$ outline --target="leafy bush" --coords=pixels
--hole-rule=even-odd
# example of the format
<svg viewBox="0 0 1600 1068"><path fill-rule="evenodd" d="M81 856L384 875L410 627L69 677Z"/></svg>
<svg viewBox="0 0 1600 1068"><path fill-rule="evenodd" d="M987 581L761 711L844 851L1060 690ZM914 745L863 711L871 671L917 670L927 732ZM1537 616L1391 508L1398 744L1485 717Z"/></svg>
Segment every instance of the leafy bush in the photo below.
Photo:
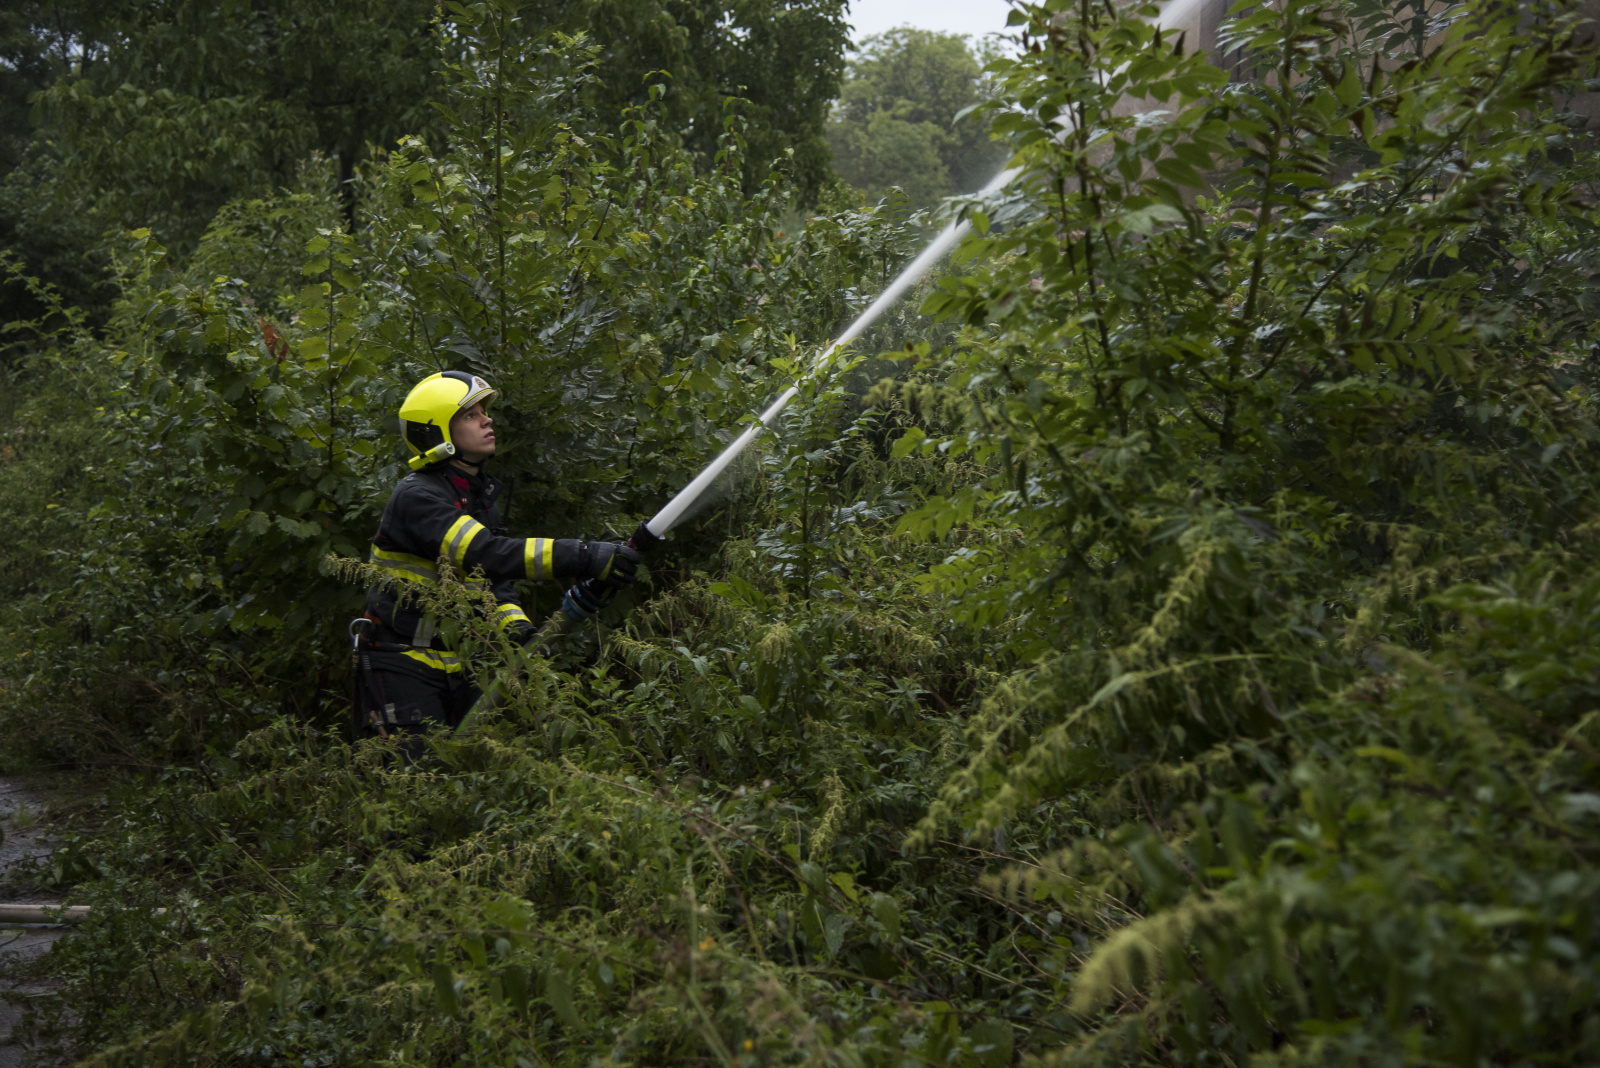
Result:
<svg viewBox="0 0 1600 1068"><path fill-rule="evenodd" d="M770 356L791 351L786 335L841 316L849 293L899 255L900 229L868 215L823 220L790 241L777 228L790 194L777 177L754 202L740 192L738 118L730 118L725 169L702 178L643 113L603 152L573 131L564 111L591 73L592 49L499 37L488 19L482 49L494 62L457 65L452 140L463 147L438 157L413 138L371 179L365 230L353 235L328 226L338 206L313 164L300 191L228 205L189 260L175 263L148 230L133 231L117 257L121 294L106 336L67 326L37 358L36 381L68 376L93 407L106 455L85 526L53 550L69 560L74 588L26 604L23 633L39 654L71 635L96 650L63 649L79 687L15 691L14 721L34 725L42 701L73 730L25 728L50 759L86 759L86 735L156 733L192 756L219 730L218 712L239 730L280 709L316 716L327 699L343 700L343 622L359 611L359 592L327 575L324 557L361 555L387 490L402 474L393 414L408 383L444 366L470 366L502 387L500 475L511 484L510 519L546 534L632 530L619 485L653 502L685 481L755 395ZM232 681L208 699L209 725L150 718L149 703L185 704L218 676ZM307 236L294 271L284 270L286 234ZM128 681L146 697L130 715Z"/></svg>
<svg viewBox="0 0 1600 1068"><path fill-rule="evenodd" d="M1044 4L1026 9L1027 52L996 64L995 126L1010 138L1021 177L1010 192L965 205L979 233L962 251L963 273L924 293L939 332L903 316L809 382L786 427L656 560L641 601L543 655L519 660L472 612L472 594L450 581L439 594L480 674L509 695L472 737L442 738L414 765L322 732L314 715L196 726L211 748L119 795L106 825L57 852L53 878L95 906L93 923L33 967L67 984L35 1019L39 1034L92 1064L835 1062L848 1065L1586 1063L1594 1059L1599 737L1594 705L1595 552L1592 144L1550 106L1592 73L1595 54L1562 7L1461 4L1428 23L1384 8L1294 1L1241 12L1224 30L1253 79L1233 82L1154 28L1152 6ZM877 215L838 213L779 239L783 176L744 196L735 116L717 173L696 179L643 109L605 146L566 118L565 80L589 76L582 47L514 48L490 24L453 75L457 150L408 141L371 182L362 231L318 233L278 351L262 332L244 270L193 276L141 235L129 253L115 343L72 337L121 453L144 465L123 484L162 487L133 506L111 491L100 513L130 549L79 542L70 563L90 628L138 619L121 655L144 671L167 649L187 701L224 678L205 659L238 650L263 703L311 691L271 679L334 660L336 614L370 510L396 468L383 413L415 374L462 359L505 383L513 521L622 531L684 479L895 263L908 235ZM70 658L54 593L28 602L34 657ZM35 680L7 705L5 723L67 692ZM191 605L172 562L208 577Z"/></svg>

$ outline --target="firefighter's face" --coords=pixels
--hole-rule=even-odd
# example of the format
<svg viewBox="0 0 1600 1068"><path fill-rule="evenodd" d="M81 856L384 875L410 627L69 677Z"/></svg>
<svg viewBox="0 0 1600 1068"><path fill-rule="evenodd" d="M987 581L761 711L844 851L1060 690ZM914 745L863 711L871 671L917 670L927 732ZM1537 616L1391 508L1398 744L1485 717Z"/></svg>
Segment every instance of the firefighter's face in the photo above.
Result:
<svg viewBox="0 0 1600 1068"><path fill-rule="evenodd" d="M477 463L495 454L496 442L491 417L479 402L453 416L451 423L451 437L458 450L460 457L470 463Z"/></svg>

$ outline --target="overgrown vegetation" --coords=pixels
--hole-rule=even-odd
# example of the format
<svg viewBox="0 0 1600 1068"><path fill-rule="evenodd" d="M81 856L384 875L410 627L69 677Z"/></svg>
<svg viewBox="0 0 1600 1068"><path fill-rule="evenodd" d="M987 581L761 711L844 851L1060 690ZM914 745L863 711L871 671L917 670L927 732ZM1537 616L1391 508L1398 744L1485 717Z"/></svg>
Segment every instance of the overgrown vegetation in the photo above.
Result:
<svg viewBox="0 0 1600 1068"><path fill-rule="evenodd" d="M366 173L354 229L314 160L297 188L228 205L190 258L135 230L117 250L119 302L103 332L61 313L25 331L4 485L12 673L0 724L35 760L121 760L147 769L56 854L45 877L94 908L93 922L32 967L66 984L35 1015L36 1035L90 1064L638 1063L1041 1064L1582 1064L1596 1058L1600 724L1596 710L1594 145L1561 101L1596 72L1570 9L1466 2L1440 11L1294 0L1239 12L1224 32L1252 77L1235 83L1153 26L1154 7L1049 3L1026 10L1023 54L994 62L992 120L1021 174L1006 193L964 205L979 232L921 302L935 326L908 310L810 384L785 428L655 559L638 598L520 667L451 582L440 593L484 682L501 673L512 697L475 736L442 740L415 766L339 736L340 624L360 599L349 577L397 462L388 411L424 370L464 364L501 384L512 525L525 533L624 532L680 484L893 272L913 236L875 213L821 212L781 234L795 195L781 167L754 197L745 192L741 109L729 107L716 168L698 173L647 103L611 134L575 117L594 58L582 41L526 39L498 3L470 9L471 48L447 65L449 149L415 137Z"/></svg>
<svg viewBox="0 0 1600 1068"><path fill-rule="evenodd" d="M829 178L823 124L838 82L846 39L841 0L787 0L781 4L688 0L533 0L480 13L474 6L428 0L355 0L335 6L306 0L14 0L0 16L0 107L8 116L0 157L0 240L97 319L113 297L100 239L106 229L151 227L187 259L219 207L292 182L306 158L317 153L334 162L343 196L357 170L374 155L387 155L402 136L419 136L442 152L456 147L438 111L450 92L439 71L439 55L459 59L471 51L477 21L515 10L519 35L582 34L599 52L598 70L572 86L584 99L564 105L581 136L612 131L627 109L654 97L661 137L685 146L703 171L716 152L725 98L738 95L753 143L742 176L753 190L785 150L794 153L789 175L808 198ZM8 319L38 314L24 287L0 289L0 311ZM354 225L354 201L345 195L342 205Z"/></svg>

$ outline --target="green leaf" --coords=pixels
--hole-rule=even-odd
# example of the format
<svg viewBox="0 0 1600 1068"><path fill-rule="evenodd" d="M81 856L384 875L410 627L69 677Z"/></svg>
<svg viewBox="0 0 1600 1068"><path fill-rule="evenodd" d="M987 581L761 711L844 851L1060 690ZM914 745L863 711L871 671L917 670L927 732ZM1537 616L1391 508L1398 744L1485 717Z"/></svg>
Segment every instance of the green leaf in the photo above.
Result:
<svg viewBox="0 0 1600 1068"><path fill-rule="evenodd" d="M1376 148L1377 132L1376 117L1371 107L1363 108L1352 117L1352 121L1361 137L1369 147Z"/></svg>
<svg viewBox="0 0 1600 1068"><path fill-rule="evenodd" d="M1362 93L1362 86L1359 65L1355 63L1344 64L1343 75L1335 87L1335 93L1340 104L1347 108L1352 108L1360 101Z"/></svg>
<svg viewBox="0 0 1600 1068"><path fill-rule="evenodd" d="M564 969L556 965L550 965L545 975L545 999L562 1023L571 1030L581 1029L581 1021L574 1006L572 985L570 977Z"/></svg>
<svg viewBox="0 0 1600 1068"><path fill-rule="evenodd" d="M970 1040L973 1058L981 1068L1004 1068L1012 1063L1014 1048L1014 1033L1011 1025L999 1020L981 1020L968 1030L966 1036Z"/></svg>
<svg viewBox="0 0 1600 1068"><path fill-rule="evenodd" d="M1156 161L1155 168L1158 174L1175 185L1193 188L1206 188L1209 184L1197 169L1189 163L1173 157L1165 157Z"/></svg>
<svg viewBox="0 0 1600 1068"><path fill-rule="evenodd" d="M519 1014L525 1014L529 1006L529 991L528 974L525 968L513 966L503 970L500 974L503 989L508 1000Z"/></svg>
<svg viewBox="0 0 1600 1068"><path fill-rule="evenodd" d="M910 427L894 442L891 451L891 457L895 459L903 458L909 455L921 445L927 438L925 431L916 427Z"/></svg>
<svg viewBox="0 0 1600 1068"><path fill-rule="evenodd" d="M1123 212L1116 216L1117 221L1125 228L1133 232L1150 235L1158 223L1182 221L1183 215L1178 209L1163 203L1153 203L1137 209Z"/></svg>
<svg viewBox="0 0 1600 1068"><path fill-rule="evenodd" d="M459 1015L459 1004L454 985L454 977L449 967L443 961L434 962L432 972L435 991L440 1011L449 1016Z"/></svg>
<svg viewBox="0 0 1600 1068"><path fill-rule="evenodd" d="M803 886L817 894L825 894L828 881L824 870L818 865L811 861L802 861L798 867L798 879Z"/></svg>
<svg viewBox="0 0 1600 1068"><path fill-rule="evenodd" d="M321 528L313 523L296 520L289 516L279 515L273 521L274 525L283 533L291 538L302 539L317 537L322 533Z"/></svg>
<svg viewBox="0 0 1600 1068"><path fill-rule="evenodd" d="M1187 164L1194 169L1201 172L1212 169L1215 165L1214 153L1199 143L1187 141L1183 141L1173 145L1171 150L1176 158Z"/></svg>
<svg viewBox="0 0 1600 1068"><path fill-rule="evenodd" d="M890 938L898 940L901 936L901 919L898 904L893 896L882 893L874 893L870 899L870 905L873 915L886 930Z"/></svg>

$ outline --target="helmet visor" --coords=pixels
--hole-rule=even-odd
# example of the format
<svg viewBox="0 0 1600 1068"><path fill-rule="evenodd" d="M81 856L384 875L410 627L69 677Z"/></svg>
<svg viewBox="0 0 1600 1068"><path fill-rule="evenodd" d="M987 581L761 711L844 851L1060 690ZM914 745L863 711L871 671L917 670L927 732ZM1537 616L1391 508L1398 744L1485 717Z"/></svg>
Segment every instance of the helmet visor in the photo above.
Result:
<svg viewBox="0 0 1600 1068"><path fill-rule="evenodd" d="M458 403L458 409L464 410L478 403L482 403L486 408L498 393L487 381L473 374L470 383L469 388Z"/></svg>

